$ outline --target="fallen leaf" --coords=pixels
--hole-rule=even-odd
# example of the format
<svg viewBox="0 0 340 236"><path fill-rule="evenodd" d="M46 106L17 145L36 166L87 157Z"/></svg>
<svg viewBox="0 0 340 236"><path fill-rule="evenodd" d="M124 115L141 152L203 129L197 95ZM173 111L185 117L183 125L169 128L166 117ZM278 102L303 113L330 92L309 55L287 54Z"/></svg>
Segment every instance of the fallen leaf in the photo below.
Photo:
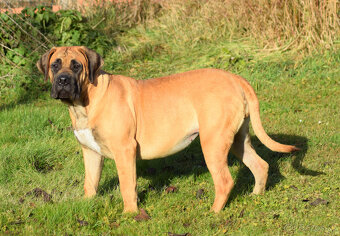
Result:
<svg viewBox="0 0 340 236"><path fill-rule="evenodd" d="M145 210L141 208L140 211L140 213L136 216L133 218L137 221L146 221L152 218L147 214Z"/></svg>
<svg viewBox="0 0 340 236"><path fill-rule="evenodd" d="M326 205L330 202L329 201L319 198L317 198L317 199L309 204L312 206L316 206L320 204L322 205Z"/></svg>
<svg viewBox="0 0 340 236"><path fill-rule="evenodd" d="M183 227L188 227L192 224L189 223L183 223Z"/></svg>
<svg viewBox="0 0 340 236"><path fill-rule="evenodd" d="M230 219L229 219L225 221L224 224L225 226L229 226L233 224L233 221Z"/></svg>
<svg viewBox="0 0 340 236"><path fill-rule="evenodd" d="M214 223L212 223L209 225L211 229L212 229L216 228L216 224Z"/></svg>
<svg viewBox="0 0 340 236"><path fill-rule="evenodd" d="M121 225L120 224L116 222L112 222L111 224L110 222L110 228L117 228Z"/></svg>
<svg viewBox="0 0 340 236"><path fill-rule="evenodd" d="M48 118L48 121L53 128L54 125L50 118Z"/></svg>
<svg viewBox="0 0 340 236"><path fill-rule="evenodd" d="M52 198L52 196L43 190L39 188L36 188L31 191L27 192L25 196L29 196L33 195L36 198L43 197L43 200L46 202L51 202Z"/></svg>
<svg viewBox="0 0 340 236"><path fill-rule="evenodd" d="M78 222L80 226L87 226L88 224L88 222L83 220L77 219Z"/></svg>
<svg viewBox="0 0 340 236"><path fill-rule="evenodd" d="M196 197L197 199L201 199L204 193L204 189L199 189L196 193Z"/></svg>
<svg viewBox="0 0 340 236"><path fill-rule="evenodd" d="M189 233L179 234L168 232L168 236L191 236L191 234Z"/></svg>
<svg viewBox="0 0 340 236"><path fill-rule="evenodd" d="M10 224L14 224L19 225L20 224L24 224L25 222L21 220L17 220L17 221L10 222Z"/></svg>
<svg viewBox="0 0 340 236"><path fill-rule="evenodd" d="M243 208L240 213L239 216L239 218L242 218L244 215L245 208Z"/></svg>
<svg viewBox="0 0 340 236"><path fill-rule="evenodd" d="M178 190L177 187L173 186L170 186L166 188L165 191L167 194L170 193L178 192L176 191Z"/></svg>
<svg viewBox="0 0 340 236"><path fill-rule="evenodd" d="M298 189L295 185L292 185L289 187L295 190L299 190Z"/></svg>

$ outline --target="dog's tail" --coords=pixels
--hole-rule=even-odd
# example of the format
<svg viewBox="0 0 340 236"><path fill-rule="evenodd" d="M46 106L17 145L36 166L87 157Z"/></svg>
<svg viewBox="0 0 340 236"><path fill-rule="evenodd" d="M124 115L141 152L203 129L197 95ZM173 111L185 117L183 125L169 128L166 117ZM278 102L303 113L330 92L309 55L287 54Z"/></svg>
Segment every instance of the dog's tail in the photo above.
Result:
<svg viewBox="0 0 340 236"><path fill-rule="evenodd" d="M273 151L287 153L300 150L300 149L294 146L290 145L285 145L277 142L270 138L265 131L262 125L260 117L259 104L259 102L254 90L249 83L245 79L241 78L240 79L240 84L245 94L246 99L248 103L251 123L254 131L256 135L263 144Z"/></svg>

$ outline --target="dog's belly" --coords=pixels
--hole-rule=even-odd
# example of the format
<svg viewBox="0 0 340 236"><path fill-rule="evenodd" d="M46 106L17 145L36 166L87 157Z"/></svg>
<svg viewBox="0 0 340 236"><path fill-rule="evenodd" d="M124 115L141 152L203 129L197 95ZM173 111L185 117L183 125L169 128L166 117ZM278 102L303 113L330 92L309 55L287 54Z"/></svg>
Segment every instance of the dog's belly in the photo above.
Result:
<svg viewBox="0 0 340 236"><path fill-rule="evenodd" d="M79 130L74 130L74 133L79 142L80 143L84 146L98 153L99 154L101 154L101 149L97 142L96 142L91 130L89 129L83 129Z"/></svg>
<svg viewBox="0 0 340 236"><path fill-rule="evenodd" d="M188 133L187 135L181 136L175 141L161 140L162 144L158 145L154 143L151 145L142 144L140 148L141 153L140 154L140 158L144 160L148 160L153 159L165 157L176 153L184 149L192 143L199 134L197 129Z"/></svg>
<svg viewBox="0 0 340 236"><path fill-rule="evenodd" d="M164 157L165 156L166 156L174 154L182 150L191 144L191 143L198 135L199 134L197 130L196 132L193 133L188 135L177 143L169 152L165 153Z"/></svg>

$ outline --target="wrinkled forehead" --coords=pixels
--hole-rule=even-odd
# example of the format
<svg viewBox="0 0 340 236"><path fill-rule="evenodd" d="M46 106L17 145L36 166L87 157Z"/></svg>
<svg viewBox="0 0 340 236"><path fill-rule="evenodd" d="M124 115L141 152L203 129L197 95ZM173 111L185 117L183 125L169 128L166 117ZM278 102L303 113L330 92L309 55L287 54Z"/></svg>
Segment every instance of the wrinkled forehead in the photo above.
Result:
<svg viewBox="0 0 340 236"><path fill-rule="evenodd" d="M61 61L63 65L69 65L73 59L79 62L80 63L85 64L86 62L85 54L84 53L80 48L74 47L73 46L71 50L71 47L60 47L59 49L58 47L51 57L50 62L51 64L58 59L61 59Z"/></svg>

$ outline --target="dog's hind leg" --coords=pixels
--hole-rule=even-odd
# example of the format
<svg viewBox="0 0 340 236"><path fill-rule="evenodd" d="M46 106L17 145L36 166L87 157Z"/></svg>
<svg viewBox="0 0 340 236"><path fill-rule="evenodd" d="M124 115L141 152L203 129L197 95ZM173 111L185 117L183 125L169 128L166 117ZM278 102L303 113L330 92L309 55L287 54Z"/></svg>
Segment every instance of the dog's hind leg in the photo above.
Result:
<svg viewBox="0 0 340 236"><path fill-rule="evenodd" d="M262 194L265 190L268 174L269 165L259 156L256 153L250 142L249 127L249 117L245 118L243 123L237 134L235 135L233 144L231 150L235 155L237 157L250 169L254 176L255 180L255 186L253 190L253 194Z"/></svg>
<svg viewBox="0 0 340 236"><path fill-rule="evenodd" d="M211 210L215 212L219 212L225 205L227 201L231 191L234 185L227 163L227 157L232 141L226 144L224 140L232 140L232 133L227 134L222 132L214 133L213 136L209 135L205 136L203 131L200 135L202 149L206 163L213 180L215 189L215 199L213 204Z"/></svg>

